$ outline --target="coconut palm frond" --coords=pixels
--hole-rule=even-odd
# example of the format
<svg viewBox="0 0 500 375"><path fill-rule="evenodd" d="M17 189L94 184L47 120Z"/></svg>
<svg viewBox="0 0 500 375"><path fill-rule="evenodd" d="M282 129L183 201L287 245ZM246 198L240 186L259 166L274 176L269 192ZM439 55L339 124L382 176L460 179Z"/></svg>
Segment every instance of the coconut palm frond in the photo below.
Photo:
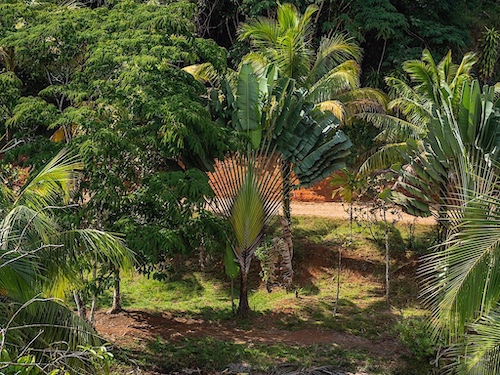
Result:
<svg viewBox="0 0 500 375"><path fill-rule="evenodd" d="M488 303L499 300L500 276L496 270L500 265L498 254L499 250L499 243L498 232L500 228L500 199L488 196L481 196L473 198L467 207L459 207L462 220L452 228L453 235L443 244L444 248L425 258L423 262L421 273L428 285L425 290L424 297L432 312L437 332L444 331L448 337L454 339L459 335L463 335L465 327L481 315L488 312L491 307ZM471 289L477 292L470 293Z"/></svg>
<svg viewBox="0 0 500 375"><path fill-rule="evenodd" d="M344 92L336 97L343 102L347 103L357 101L364 101L362 100L370 101L377 104L379 109L375 112L384 112L389 102L388 96L383 92L377 89L365 87L361 88L357 88Z"/></svg>
<svg viewBox="0 0 500 375"><path fill-rule="evenodd" d="M389 95L392 99L403 98L409 98L420 97L420 94L417 93L414 88L405 81L401 79L396 77L389 76L385 78L385 82L389 89Z"/></svg>
<svg viewBox="0 0 500 375"><path fill-rule="evenodd" d="M303 81L309 69L309 59L313 56L314 52L304 41L300 35L295 35L290 33L280 38L280 43L276 45L270 55L271 57L271 62L276 65L281 72L283 76L295 79L299 82Z"/></svg>
<svg viewBox="0 0 500 375"><path fill-rule="evenodd" d="M316 58L308 74L308 78L306 81L309 86L315 83L315 81L329 72L337 66L347 61L352 60L359 63L362 53L361 48L356 44L352 38L347 38L342 34L337 34L330 38L323 38L316 53Z"/></svg>
<svg viewBox="0 0 500 375"><path fill-rule="evenodd" d="M198 81L202 83L206 83L208 82L212 84L212 86L217 86L220 75L215 69L212 64L207 62L208 63L197 64L186 66L181 69L190 74Z"/></svg>
<svg viewBox="0 0 500 375"><path fill-rule="evenodd" d="M75 229L55 233L48 238L48 242L62 245L41 253L42 262L46 257L52 260L46 268L48 273L52 275L63 274L71 274L81 268L80 261L83 264L93 262L112 265L115 268L126 270L132 270L135 260L134 252L127 248L122 238L115 234L93 229ZM70 259L78 259L79 262L71 262Z"/></svg>
<svg viewBox="0 0 500 375"><path fill-rule="evenodd" d="M358 76L356 73L358 67L355 62L351 60L340 65L316 81L309 89L309 93L308 95L309 99L315 102L319 102L334 98L344 92L348 90L356 89L359 85Z"/></svg>
<svg viewBox="0 0 500 375"><path fill-rule="evenodd" d="M465 373L475 375L487 375L500 373L500 314L499 307L495 306L494 310L487 315L482 317L477 322L470 325L470 331L466 337L466 351L457 354L466 356L467 360L465 364L459 368L459 373Z"/></svg>
<svg viewBox="0 0 500 375"><path fill-rule="evenodd" d="M429 66L423 61L417 60L413 60L411 61L406 61L403 65L404 69L408 74L412 81L417 84L416 89L421 92L427 97L435 103L439 103L440 99L438 94L436 91L439 86L439 81L437 76L436 78L436 71Z"/></svg>
<svg viewBox="0 0 500 375"><path fill-rule="evenodd" d="M476 54L471 52L465 54L461 62L456 71L456 74L453 80L450 84L454 89L461 85L457 84L465 77L469 77L472 70L475 64L477 63L478 59Z"/></svg>
<svg viewBox="0 0 500 375"><path fill-rule="evenodd" d="M22 189L18 195L14 204L22 204L27 205L39 211L46 207L58 204L62 201L66 203L69 199L70 195L70 185L74 180L75 172L82 169L83 165L76 156L71 156L70 151L62 150L32 179Z"/></svg>
<svg viewBox="0 0 500 375"><path fill-rule="evenodd" d="M401 163L405 162L404 153L407 146L405 142L401 143L394 143L385 145L375 150L375 151L364 157L364 160L358 170L358 175L362 177L362 176L366 176L375 171L389 169L393 164L397 163Z"/></svg>
<svg viewBox="0 0 500 375"><path fill-rule="evenodd" d="M279 32L278 27L275 20L264 18L259 18L248 23L244 23L240 26L238 39L241 41L251 39L251 43L256 47L266 49L272 47L277 40L279 36Z"/></svg>
<svg viewBox="0 0 500 375"><path fill-rule="evenodd" d="M376 140L392 143L405 141L409 139L419 139L426 134L427 129L419 125L397 117L380 113L363 112L355 116L366 121L381 129L381 133L376 136Z"/></svg>
<svg viewBox="0 0 500 375"><path fill-rule="evenodd" d="M340 122L343 122L345 118L346 109L344 105L341 101L335 100L329 100L318 103L317 106L322 112L328 111L332 113L335 117L339 119Z"/></svg>
<svg viewBox="0 0 500 375"><path fill-rule="evenodd" d="M32 249L37 247L40 241L45 244L49 243L48 236L57 231L59 227L57 223L49 214L52 207L47 207L39 212L28 206L18 204L10 209L4 218L0 223L0 233L3 249L16 249L23 250L27 248ZM12 239L18 238L17 242Z"/></svg>
<svg viewBox="0 0 500 375"><path fill-rule="evenodd" d="M58 300L33 296L25 302L19 302L9 298L8 303L0 303L0 324L4 330L5 336L3 337L5 346L11 349L18 348L18 355L24 355L22 350L27 350L26 344L29 343L29 353L35 356L38 364L43 367L49 372L54 369L63 367L73 373L86 374L95 374L95 368L92 362L92 358L83 352L79 352L75 350L78 346L95 346L103 343L89 324L75 314Z"/></svg>

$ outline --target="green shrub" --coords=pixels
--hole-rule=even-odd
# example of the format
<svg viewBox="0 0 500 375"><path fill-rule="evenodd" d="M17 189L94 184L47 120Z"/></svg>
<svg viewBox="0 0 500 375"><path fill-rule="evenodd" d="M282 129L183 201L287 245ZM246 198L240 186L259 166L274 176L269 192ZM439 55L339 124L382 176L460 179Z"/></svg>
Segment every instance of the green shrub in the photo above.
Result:
<svg viewBox="0 0 500 375"><path fill-rule="evenodd" d="M398 323L397 327L398 333L399 331L401 341L411 350L415 359L423 362L430 363L432 359L436 357L437 349L436 343L432 340L427 323L422 318L411 318Z"/></svg>

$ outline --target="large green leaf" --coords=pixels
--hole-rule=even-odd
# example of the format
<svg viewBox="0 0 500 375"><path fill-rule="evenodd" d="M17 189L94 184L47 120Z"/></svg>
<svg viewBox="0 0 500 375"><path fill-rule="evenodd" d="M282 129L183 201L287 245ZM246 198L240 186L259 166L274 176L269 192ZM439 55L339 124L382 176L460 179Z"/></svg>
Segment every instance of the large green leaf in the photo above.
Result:
<svg viewBox="0 0 500 375"><path fill-rule="evenodd" d="M262 135L262 127L260 123L261 111L259 103L259 84L257 78L250 65L243 65L238 76L237 96L236 100L237 108L237 112L238 123L236 129L239 131L248 133L250 137L252 146L258 149Z"/></svg>

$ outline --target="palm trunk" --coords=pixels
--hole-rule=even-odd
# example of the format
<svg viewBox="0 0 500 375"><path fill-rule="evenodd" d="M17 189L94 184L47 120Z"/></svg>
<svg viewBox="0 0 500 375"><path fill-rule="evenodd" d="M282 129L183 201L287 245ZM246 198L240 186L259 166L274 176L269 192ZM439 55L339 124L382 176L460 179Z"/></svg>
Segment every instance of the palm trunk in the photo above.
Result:
<svg viewBox="0 0 500 375"><path fill-rule="evenodd" d="M109 312L110 314L114 314L118 313L122 310L121 305L120 284L120 280L119 269L115 269L114 274L114 286L113 303L112 307Z"/></svg>
<svg viewBox="0 0 500 375"><path fill-rule="evenodd" d="M282 194L283 214L290 227L291 225L291 210L290 206L291 202L291 176L290 178L291 170L291 162L288 160L282 160L280 169L282 178Z"/></svg>
<svg viewBox="0 0 500 375"><path fill-rule="evenodd" d="M385 275L386 287L386 300L388 304L389 302L390 283L389 268L389 229L387 221L386 210L385 203L383 206L383 217L385 229L385 261L386 271Z"/></svg>
<svg viewBox="0 0 500 375"><path fill-rule="evenodd" d="M246 317L249 315L250 309L248 299L248 273L244 271L243 266L240 271L240 294L238 310L238 315L241 317Z"/></svg>

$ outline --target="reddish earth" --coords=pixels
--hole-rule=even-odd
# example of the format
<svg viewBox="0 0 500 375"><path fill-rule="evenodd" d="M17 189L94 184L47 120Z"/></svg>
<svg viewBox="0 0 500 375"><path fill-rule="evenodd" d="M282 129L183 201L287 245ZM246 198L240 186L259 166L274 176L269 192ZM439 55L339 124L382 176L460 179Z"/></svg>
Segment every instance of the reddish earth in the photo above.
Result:
<svg viewBox="0 0 500 375"><path fill-rule="evenodd" d="M221 323L175 317L167 313L153 313L142 311L129 311L118 314L108 314L104 312L99 312L96 317L96 327L98 331L111 341L121 346L129 346L135 344L139 341L148 341L153 340L160 336L167 341L172 342L194 337L209 337L224 341L240 344L271 344L281 343L299 346L308 346L318 344L331 344L347 349L362 349L374 355L391 359L397 359L404 350L397 342L385 339L379 342L350 334L321 329L303 329L295 331L287 331L274 328L273 325L283 317L284 313L272 313L253 319L251 326L256 328L245 330L237 327L236 323L232 321Z"/></svg>
<svg viewBox="0 0 500 375"><path fill-rule="evenodd" d="M302 202L292 201L291 206L292 216L314 216L348 220L349 218L346 204L335 202ZM417 218L399 211L395 214L388 212L387 216L389 221L394 221L408 223L415 222L419 224L431 225L435 224L435 220L433 217L423 218ZM359 205L354 205L355 209L361 209L365 206Z"/></svg>
<svg viewBox="0 0 500 375"><path fill-rule="evenodd" d="M328 202L339 201L339 199L332 197L334 189L330 182L331 178L328 178L310 188L306 189L303 188L293 191L293 200L299 202Z"/></svg>

